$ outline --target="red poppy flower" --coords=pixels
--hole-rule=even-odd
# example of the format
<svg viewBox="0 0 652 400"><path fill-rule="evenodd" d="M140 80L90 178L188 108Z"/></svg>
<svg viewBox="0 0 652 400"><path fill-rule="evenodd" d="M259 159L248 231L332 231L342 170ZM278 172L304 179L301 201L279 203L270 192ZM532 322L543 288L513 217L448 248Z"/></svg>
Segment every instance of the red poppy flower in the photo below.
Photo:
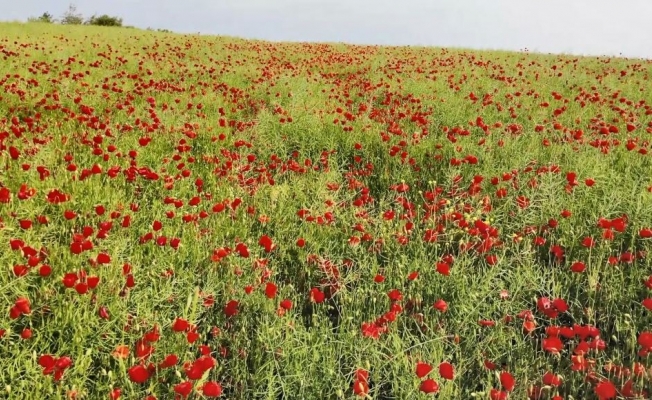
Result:
<svg viewBox="0 0 652 400"><path fill-rule="evenodd" d="M510 392L514 390L515 384L515 380L513 376L509 372L505 371L502 371L500 375L500 381L502 386L506 391Z"/></svg>
<svg viewBox="0 0 652 400"><path fill-rule="evenodd" d="M363 381L366 383L368 382L369 378L369 373L367 370L363 369L357 369L355 372L355 380L362 381Z"/></svg>
<svg viewBox="0 0 652 400"><path fill-rule="evenodd" d="M450 266L448 263L444 262L438 262L436 265L436 271L441 274L445 276L449 276L450 274Z"/></svg>
<svg viewBox="0 0 652 400"><path fill-rule="evenodd" d="M153 354L155 350L153 346L148 343L145 339L140 339L142 340L137 341L135 345L135 354L138 359L141 360L145 359Z"/></svg>
<svg viewBox="0 0 652 400"><path fill-rule="evenodd" d="M647 309L651 311L652 311L652 298L647 298L642 301L642 305Z"/></svg>
<svg viewBox="0 0 652 400"><path fill-rule="evenodd" d="M53 189L48 193L46 198L49 203L54 204L59 204L65 202L69 200L69 195L66 194L62 192L57 189Z"/></svg>
<svg viewBox="0 0 652 400"><path fill-rule="evenodd" d="M150 378L150 374L147 368L140 364L138 364L128 369L128 374L131 381L135 383L141 384L146 382Z"/></svg>
<svg viewBox="0 0 652 400"><path fill-rule="evenodd" d="M232 317L238 314L239 310L238 311L239 306L239 302L235 300L231 300L225 305L224 310L223 309L224 313L227 317Z"/></svg>
<svg viewBox="0 0 652 400"><path fill-rule="evenodd" d="M109 396L110 400L118 400L121 396L122 392L120 388L114 388L109 394Z"/></svg>
<svg viewBox="0 0 652 400"><path fill-rule="evenodd" d="M41 356L38 362L41 367L43 367L43 375L49 375L54 374L54 380L57 381L61 380L66 369L72 365L72 358L65 356L58 358L46 354Z"/></svg>
<svg viewBox="0 0 652 400"><path fill-rule="evenodd" d="M159 368L169 368L175 366L178 362L178 358L175 354L171 354L166 356L164 360L159 364Z"/></svg>
<svg viewBox="0 0 652 400"><path fill-rule="evenodd" d="M275 298L275 297L277 293L277 287L274 283L270 282L267 282L266 285L265 290L265 294L267 298L271 299Z"/></svg>
<svg viewBox="0 0 652 400"><path fill-rule="evenodd" d="M11 200L12 194L10 190L8 188L4 187L0 187L0 203L9 203Z"/></svg>
<svg viewBox="0 0 652 400"><path fill-rule="evenodd" d="M580 261L576 261L578 262L574 262L571 266L571 271L577 273L582 273L585 269L586 267L584 263Z"/></svg>
<svg viewBox="0 0 652 400"><path fill-rule="evenodd" d="M369 392L369 372L363 369L357 369L355 372L355 378L352 386L353 394L360 397L366 397Z"/></svg>
<svg viewBox="0 0 652 400"><path fill-rule="evenodd" d="M637 343L645 349L652 349L652 332L642 332L639 336L637 340Z"/></svg>
<svg viewBox="0 0 652 400"><path fill-rule="evenodd" d="M561 376L554 374L551 372L546 372L543 377L542 381L545 385L550 386L558 387L562 384L562 380Z"/></svg>
<svg viewBox="0 0 652 400"><path fill-rule="evenodd" d="M369 387L367 381L365 380L355 380L352 385L352 390L354 394L360 397L366 397L369 391Z"/></svg>
<svg viewBox="0 0 652 400"><path fill-rule="evenodd" d="M492 371L496 369L497 366L496 363L493 362L489 360L484 360L483 363L484 367L487 369Z"/></svg>
<svg viewBox="0 0 652 400"><path fill-rule="evenodd" d="M516 199L517 206L522 209L529 207L530 203L530 201L527 197L523 196L518 196Z"/></svg>
<svg viewBox="0 0 652 400"><path fill-rule="evenodd" d="M415 372L417 376L417 377L422 378L429 374L432 370L432 366L426 363L419 362L416 364L416 368Z"/></svg>
<svg viewBox="0 0 652 400"><path fill-rule="evenodd" d="M446 312L448 308L448 304L442 299L438 299L433 305L434 306L432 307L441 312Z"/></svg>
<svg viewBox="0 0 652 400"><path fill-rule="evenodd" d="M33 334L33 332L28 328L24 328L21 332L21 334L20 335L23 340L27 340L32 338Z"/></svg>
<svg viewBox="0 0 652 400"><path fill-rule="evenodd" d="M111 258L108 254L104 253L100 253L97 257L97 263L100 264L108 264L111 262Z"/></svg>
<svg viewBox="0 0 652 400"><path fill-rule="evenodd" d="M310 298L313 302L318 304L323 302L325 299L325 294L318 288L312 288L310 292Z"/></svg>
<svg viewBox="0 0 652 400"><path fill-rule="evenodd" d="M616 387L611 381L607 380L602 380L595 388L595 392L598 397L602 400L612 399L616 397L617 393Z"/></svg>
<svg viewBox="0 0 652 400"><path fill-rule="evenodd" d="M192 392L193 386L192 382L188 381L187 381L176 384L174 387L174 392L175 392L184 398L189 396Z"/></svg>
<svg viewBox="0 0 652 400"><path fill-rule="evenodd" d="M200 337L199 333L198 333L195 331L192 330L186 333L186 339L189 344L191 344L197 341Z"/></svg>
<svg viewBox="0 0 652 400"><path fill-rule="evenodd" d="M180 318L176 318L174 322L171 327L173 331L178 332L182 332L187 331L190 325L189 322L184 319Z"/></svg>
<svg viewBox="0 0 652 400"><path fill-rule="evenodd" d="M292 301L288 299L285 299L280 302L280 307L284 309L285 310L289 310L291 309L293 305Z"/></svg>
<svg viewBox="0 0 652 400"><path fill-rule="evenodd" d="M14 305L20 312L21 314L25 314L26 315L31 313L30 305L30 301L28 298L24 297L20 297L15 300Z"/></svg>
<svg viewBox="0 0 652 400"><path fill-rule="evenodd" d="M361 328L362 335L365 337L369 337L373 339L378 339L380 336L381 332L381 328L374 323L364 322L366 323L362 323Z"/></svg>
<svg viewBox="0 0 652 400"><path fill-rule="evenodd" d="M19 223L19 227L20 225L21 229L27 230L31 228L33 224L31 220L20 220Z"/></svg>
<svg viewBox="0 0 652 400"><path fill-rule="evenodd" d="M222 393L222 388L220 384L217 382L209 381L203 384L202 389L201 389L204 396L209 397L220 397Z"/></svg>
<svg viewBox="0 0 652 400"><path fill-rule="evenodd" d="M389 291L387 295L392 302L394 302L402 300L402 293L397 289L393 289Z"/></svg>
<svg viewBox="0 0 652 400"><path fill-rule="evenodd" d="M271 252L276 246L270 237L266 235L263 235L259 240L259 245L263 247L267 253Z"/></svg>
<svg viewBox="0 0 652 400"><path fill-rule="evenodd" d="M526 335L531 333L535 330L537 326L535 321L529 319L525 319L527 320L523 321L522 326L523 331ZM511 322L512 318L512 317L508 315L504 319L506 323L507 323ZM519 317L521 317L520 314Z"/></svg>
<svg viewBox="0 0 652 400"><path fill-rule="evenodd" d="M427 394L433 394L438 392L439 390L439 386L435 380L431 379L427 379L423 381L422 381L419 388L420 391Z"/></svg>
<svg viewBox="0 0 652 400"><path fill-rule="evenodd" d="M402 183L390 186L390 189L393 190L397 191L399 193L404 193L408 191L409 190L409 186L405 183L404 182Z"/></svg>
<svg viewBox="0 0 652 400"><path fill-rule="evenodd" d="M448 362L441 362L439 366L439 373L441 377L445 379L450 380L454 379L454 369L453 365Z"/></svg>
<svg viewBox="0 0 652 400"><path fill-rule="evenodd" d="M493 400L507 400L509 395L508 392L502 391L495 388L490 389L490 399Z"/></svg>
<svg viewBox="0 0 652 400"><path fill-rule="evenodd" d="M487 264L492 266L497 264L498 262L498 256L494 254L490 254L490 255L485 256L485 260L487 263Z"/></svg>
<svg viewBox="0 0 652 400"><path fill-rule="evenodd" d="M554 354L559 354L563 349L563 343L559 337L555 336L551 337L545 338L542 341L542 347L544 351Z"/></svg>

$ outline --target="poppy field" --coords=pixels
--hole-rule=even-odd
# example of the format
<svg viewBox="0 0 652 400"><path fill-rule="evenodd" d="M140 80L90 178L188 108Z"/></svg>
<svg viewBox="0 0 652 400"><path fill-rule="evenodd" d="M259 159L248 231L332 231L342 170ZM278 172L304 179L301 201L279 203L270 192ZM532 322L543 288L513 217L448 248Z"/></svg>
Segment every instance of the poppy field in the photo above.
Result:
<svg viewBox="0 0 652 400"><path fill-rule="evenodd" d="M0 397L15 399L355 399L645 399L652 391L652 60L429 48L269 42L112 28L0 23L0 324Z"/></svg>

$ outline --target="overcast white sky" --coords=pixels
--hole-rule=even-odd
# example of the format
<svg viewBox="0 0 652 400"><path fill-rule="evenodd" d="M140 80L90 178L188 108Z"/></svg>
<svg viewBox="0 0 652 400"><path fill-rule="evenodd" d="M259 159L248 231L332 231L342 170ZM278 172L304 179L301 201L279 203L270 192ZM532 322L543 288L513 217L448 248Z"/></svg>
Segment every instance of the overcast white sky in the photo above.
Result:
<svg viewBox="0 0 652 400"><path fill-rule="evenodd" d="M125 24L140 27L164 28L179 32L232 35L241 37L289 41L322 41L367 44L422 45L518 50L527 47L532 51L600 55L619 55L652 58L652 0L172 0L75 0L78 11L86 16L96 13L121 16ZM47 11L58 17L67 9L71 0L0 0L0 20L23 20Z"/></svg>

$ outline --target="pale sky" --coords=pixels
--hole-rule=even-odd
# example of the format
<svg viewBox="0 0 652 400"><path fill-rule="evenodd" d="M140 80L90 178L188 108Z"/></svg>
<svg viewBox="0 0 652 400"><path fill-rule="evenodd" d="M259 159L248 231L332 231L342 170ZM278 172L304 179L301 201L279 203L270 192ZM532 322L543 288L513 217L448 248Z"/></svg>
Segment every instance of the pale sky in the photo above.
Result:
<svg viewBox="0 0 652 400"><path fill-rule="evenodd" d="M652 58L652 0L286 0L73 0L82 15L107 14L122 17L125 24L140 27L164 28L185 33L220 34L278 41L317 41L388 45L425 45L482 49L529 50L543 52L600 55L617 55ZM57 17L62 16L71 0L0 0L0 20L23 20L47 11Z"/></svg>

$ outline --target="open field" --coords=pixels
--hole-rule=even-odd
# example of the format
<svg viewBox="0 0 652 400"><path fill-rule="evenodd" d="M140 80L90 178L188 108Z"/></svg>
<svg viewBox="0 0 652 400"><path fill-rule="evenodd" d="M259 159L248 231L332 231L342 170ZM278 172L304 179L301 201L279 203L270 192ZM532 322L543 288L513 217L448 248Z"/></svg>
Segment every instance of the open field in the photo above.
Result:
<svg viewBox="0 0 652 400"><path fill-rule="evenodd" d="M648 398L652 390L652 164L651 61L436 49L273 43L204 36L185 36L135 30L38 24L0 24L0 303L0 398L156 399L221 397L232 399L429 399L539 399Z"/></svg>

